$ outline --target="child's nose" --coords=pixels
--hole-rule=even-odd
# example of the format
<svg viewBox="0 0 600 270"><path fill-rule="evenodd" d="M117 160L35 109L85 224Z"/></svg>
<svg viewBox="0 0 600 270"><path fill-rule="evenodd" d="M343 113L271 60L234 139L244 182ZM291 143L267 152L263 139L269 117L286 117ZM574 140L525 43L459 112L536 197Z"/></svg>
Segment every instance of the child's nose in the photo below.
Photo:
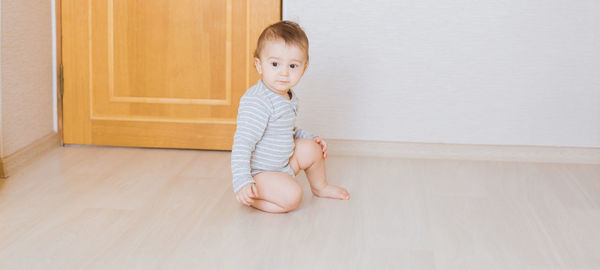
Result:
<svg viewBox="0 0 600 270"><path fill-rule="evenodd" d="M279 70L279 74L283 76L287 76L288 74L288 69L286 68L280 68Z"/></svg>

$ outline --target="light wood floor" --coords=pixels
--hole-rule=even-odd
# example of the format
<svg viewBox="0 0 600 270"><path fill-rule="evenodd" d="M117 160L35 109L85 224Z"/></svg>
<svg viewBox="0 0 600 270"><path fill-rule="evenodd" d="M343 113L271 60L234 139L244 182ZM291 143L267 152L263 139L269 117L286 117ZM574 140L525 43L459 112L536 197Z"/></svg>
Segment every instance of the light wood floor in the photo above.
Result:
<svg viewBox="0 0 600 270"><path fill-rule="evenodd" d="M298 179L305 191L302 203L298 210L288 214L269 214L237 204L232 191L229 166L230 152L70 146L56 149L37 159L7 180L0 180L0 269L600 269L600 166L595 165L399 159L333 156L328 158L329 183L345 186L351 193L351 201L340 201L312 197L303 173Z"/></svg>

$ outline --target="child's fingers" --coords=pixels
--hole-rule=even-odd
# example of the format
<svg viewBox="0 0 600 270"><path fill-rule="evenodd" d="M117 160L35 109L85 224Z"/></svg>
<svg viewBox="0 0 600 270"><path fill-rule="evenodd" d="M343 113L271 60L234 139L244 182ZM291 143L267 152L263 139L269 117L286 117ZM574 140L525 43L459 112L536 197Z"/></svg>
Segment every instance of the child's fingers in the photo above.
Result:
<svg viewBox="0 0 600 270"><path fill-rule="evenodd" d="M252 192L254 197L256 197L254 198L258 197L258 193L256 189L256 185L254 184L252 184L251 189Z"/></svg>
<svg viewBox="0 0 600 270"><path fill-rule="evenodd" d="M324 159L327 159L327 143L324 141L322 141L322 148L324 155Z"/></svg>
<svg viewBox="0 0 600 270"><path fill-rule="evenodd" d="M253 203L253 200L248 197L243 191L241 191L237 194L236 195L236 199L237 199L239 203L249 206Z"/></svg>
<svg viewBox="0 0 600 270"><path fill-rule="evenodd" d="M248 205L248 203L245 195L243 194L242 194L239 199L242 204L247 205Z"/></svg>
<svg viewBox="0 0 600 270"><path fill-rule="evenodd" d="M253 191L252 186L253 188L254 184L250 184L250 185L245 191L245 195L249 198L253 197L254 195L253 196Z"/></svg>
<svg viewBox="0 0 600 270"><path fill-rule="evenodd" d="M320 139L319 138L318 142L321 146L324 152L325 152L327 148L327 144L324 140Z"/></svg>
<svg viewBox="0 0 600 270"><path fill-rule="evenodd" d="M319 137L317 137L313 140L321 146L321 147L323 146L323 142L321 138Z"/></svg>
<svg viewBox="0 0 600 270"><path fill-rule="evenodd" d="M243 199L242 196L236 196L236 198L240 204L242 204L246 205L246 203Z"/></svg>
<svg viewBox="0 0 600 270"><path fill-rule="evenodd" d="M246 205L250 206L254 201L253 199L248 196L246 196L245 199Z"/></svg>
<svg viewBox="0 0 600 270"><path fill-rule="evenodd" d="M249 186L245 191L246 191L244 195L244 199L247 205L249 206L255 201L252 198L254 197L252 187L253 189L254 184L250 184L250 188Z"/></svg>
<svg viewBox="0 0 600 270"><path fill-rule="evenodd" d="M316 143L320 145L323 150L323 145L324 147L322 140L318 137L317 136L314 140Z"/></svg>

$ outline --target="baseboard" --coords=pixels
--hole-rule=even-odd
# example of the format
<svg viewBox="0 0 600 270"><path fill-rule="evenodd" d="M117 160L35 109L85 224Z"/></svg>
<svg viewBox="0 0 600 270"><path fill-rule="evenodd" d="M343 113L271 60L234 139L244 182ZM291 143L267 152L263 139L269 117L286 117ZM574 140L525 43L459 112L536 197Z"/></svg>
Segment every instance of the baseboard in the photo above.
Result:
<svg viewBox="0 0 600 270"><path fill-rule="evenodd" d="M51 132L51 133L35 141L29 145L20 149L16 152L0 159L0 178L6 178L13 174L21 167L41 154L55 147L59 146L59 140L57 132Z"/></svg>
<svg viewBox="0 0 600 270"><path fill-rule="evenodd" d="M435 159L478 160L523 162L566 163L600 164L600 148L568 147L540 146L514 146L492 145L473 145L429 143L384 142L329 139L328 141L328 155L367 156L401 158Z"/></svg>

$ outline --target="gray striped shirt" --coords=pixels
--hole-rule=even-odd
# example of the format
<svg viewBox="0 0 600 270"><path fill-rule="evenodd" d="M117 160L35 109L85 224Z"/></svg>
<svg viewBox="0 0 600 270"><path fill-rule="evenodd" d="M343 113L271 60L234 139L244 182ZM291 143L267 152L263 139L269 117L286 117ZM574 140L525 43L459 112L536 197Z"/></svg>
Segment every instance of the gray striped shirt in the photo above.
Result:
<svg viewBox="0 0 600 270"><path fill-rule="evenodd" d="M294 139L303 138L314 138L314 135L295 127L295 123L297 107L297 97L290 88L291 99L289 100L270 90L260 79L257 84L249 88L241 98L237 118L237 125L232 150L231 163L234 193L249 183L254 183L253 176L261 172L268 171L285 172L295 176L288 162L294 151Z"/></svg>

